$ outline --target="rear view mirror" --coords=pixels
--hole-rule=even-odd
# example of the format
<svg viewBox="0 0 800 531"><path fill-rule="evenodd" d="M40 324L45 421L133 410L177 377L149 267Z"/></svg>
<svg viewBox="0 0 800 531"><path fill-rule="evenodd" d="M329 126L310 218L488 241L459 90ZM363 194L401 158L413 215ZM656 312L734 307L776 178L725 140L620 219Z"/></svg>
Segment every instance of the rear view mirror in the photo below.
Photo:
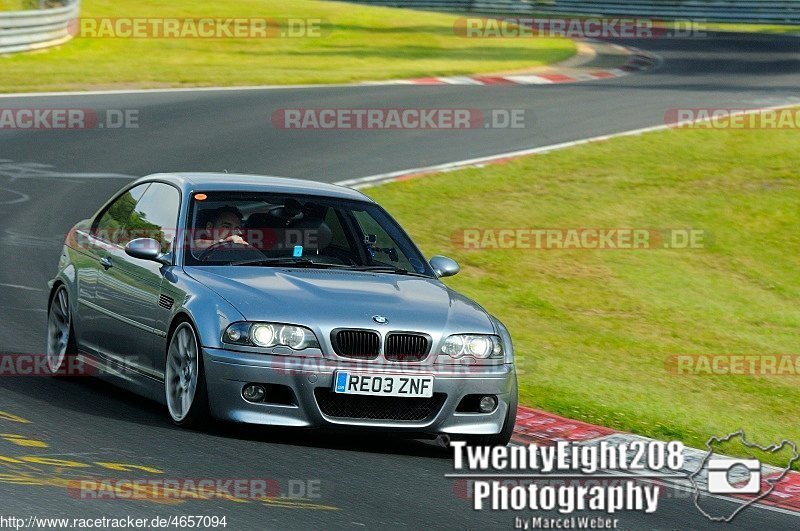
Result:
<svg viewBox="0 0 800 531"><path fill-rule="evenodd" d="M158 262L164 265L171 265L171 261L161 252L161 245L157 240L150 238L137 238L129 242L125 247L126 254L134 258Z"/></svg>
<svg viewBox="0 0 800 531"><path fill-rule="evenodd" d="M460 271L460 267L457 262L450 258L440 255L432 257L429 262L434 271L438 277L447 277L455 275Z"/></svg>

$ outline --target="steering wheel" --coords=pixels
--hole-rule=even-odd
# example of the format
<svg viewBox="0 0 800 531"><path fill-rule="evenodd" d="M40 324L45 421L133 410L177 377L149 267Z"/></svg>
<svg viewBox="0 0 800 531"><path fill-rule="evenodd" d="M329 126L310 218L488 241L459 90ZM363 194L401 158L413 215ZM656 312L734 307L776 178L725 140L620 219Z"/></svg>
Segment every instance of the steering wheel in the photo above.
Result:
<svg viewBox="0 0 800 531"><path fill-rule="evenodd" d="M223 240L215 242L201 252L198 256L198 260L206 261L211 254L222 250L229 251L235 251L238 246L239 250L249 249L261 255L262 253L248 244Z"/></svg>

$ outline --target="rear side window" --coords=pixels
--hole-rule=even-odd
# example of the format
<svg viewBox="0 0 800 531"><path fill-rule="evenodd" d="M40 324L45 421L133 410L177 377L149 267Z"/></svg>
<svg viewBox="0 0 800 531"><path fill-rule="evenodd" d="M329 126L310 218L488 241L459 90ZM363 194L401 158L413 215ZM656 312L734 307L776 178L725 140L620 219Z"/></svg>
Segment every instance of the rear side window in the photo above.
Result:
<svg viewBox="0 0 800 531"><path fill-rule="evenodd" d="M137 203L126 225L127 232L130 239L141 238L151 238L157 240L160 244L162 253L171 252L174 238L176 233L176 227L180 204L180 195L177 189L170 185L162 183L152 183Z"/></svg>
<svg viewBox="0 0 800 531"><path fill-rule="evenodd" d="M96 221L92 231L94 236L102 240L119 245L125 245L130 239L127 230L131 217L138 202L150 185L150 183L143 183L132 188L112 202L100 216Z"/></svg>

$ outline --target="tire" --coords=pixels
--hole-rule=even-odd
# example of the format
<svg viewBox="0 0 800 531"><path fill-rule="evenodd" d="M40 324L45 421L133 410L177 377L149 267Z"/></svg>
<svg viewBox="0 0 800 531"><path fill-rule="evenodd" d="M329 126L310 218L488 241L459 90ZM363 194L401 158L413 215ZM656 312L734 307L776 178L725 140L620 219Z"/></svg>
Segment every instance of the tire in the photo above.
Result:
<svg viewBox="0 0 800 531"><path fill-rule="evenodd" d="M507 446L512 436L516 418L517 408L516 398L510 405L502 429L499 434L485 435L476 435L458 436L457 438L466 442L470 446Z"/></svg>
<svg viewBox="0 0 800 531"><path fill-rule="evenodd" d="M465 441L468 446L507 446L510 441L516 421L518 402L518 391L516 378L515 374L511 401L501 430L498 434L484 435L452 435L453 439Z"/></svg>
<svg viewBox="0 0 800 531"><path fill-rule="evenodd" d="M64 377L68 366L67 359L77 354L77 347L73 330L68 289L62 284L54 290L48 309L48 321L46 355L47 368L53 377Z"/></svg>
<svg viewBox="0 0 800 531"><path fill-rule="evenodd" d="M168 412L173 423L179 427L199 429L203 428L208 424L209 414L207 390L201 349L197 334L191 323L183 320L174 328L169 340L166 355L164 389Z"/></svg>

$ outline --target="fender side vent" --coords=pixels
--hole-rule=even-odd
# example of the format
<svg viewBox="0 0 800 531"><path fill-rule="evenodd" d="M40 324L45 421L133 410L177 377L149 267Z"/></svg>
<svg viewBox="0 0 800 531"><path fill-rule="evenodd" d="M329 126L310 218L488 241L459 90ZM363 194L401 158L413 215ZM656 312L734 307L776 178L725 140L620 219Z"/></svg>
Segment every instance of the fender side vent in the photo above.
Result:
<svg viewBox="0 0 800 531"><path fill-rule="evenodd" d="M172 310L171 309L174 303L173 299L163 294L159 296L159 303L158 301L159 306L168 310Z"/></svg>

